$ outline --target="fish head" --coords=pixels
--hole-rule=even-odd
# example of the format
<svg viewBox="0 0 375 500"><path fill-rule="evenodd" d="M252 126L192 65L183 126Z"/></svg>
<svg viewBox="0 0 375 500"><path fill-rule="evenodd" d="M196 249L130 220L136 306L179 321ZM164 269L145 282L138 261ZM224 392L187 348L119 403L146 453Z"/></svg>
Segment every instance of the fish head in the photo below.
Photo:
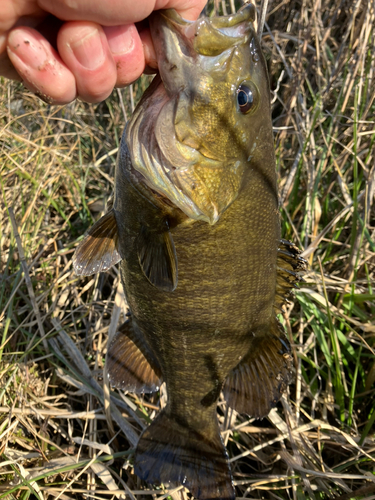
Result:
<svg viewBox="0 0 375 500"><path fill-rule="evenodd" d="M191 218L201 220L214 224L239 194L264 127L272 133L270 114L270 94L266 66L253 25L256 9L249 3L234 15L199 19L194 22L184 20L173 10L156 11L150 18L150 28L158 63L159 75L141 101L129 125L128 146L132 156L133 165L145 178L150 187L168 198Z"/></svg>

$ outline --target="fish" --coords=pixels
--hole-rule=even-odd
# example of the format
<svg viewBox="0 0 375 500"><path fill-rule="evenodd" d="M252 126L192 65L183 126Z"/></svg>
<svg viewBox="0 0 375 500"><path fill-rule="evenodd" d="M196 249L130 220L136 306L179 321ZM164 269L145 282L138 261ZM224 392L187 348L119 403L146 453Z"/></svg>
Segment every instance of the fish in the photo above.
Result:
<svg viewBox="0 0 375 500"><path fill-rule="evenodd" d="M128 319L119 329L108 347L106 369L112 386L126 392L153 393L166 383L167 404L141 435L135 451L134 470L140 478L151 484L176 484L185 486L197 499L235 499L235 491L227 452L221 437L217 417L217 403L222 392L228 406L241 413L262 419L276 405L292 378L292 360L289 343L277 315L302 276L306 263L296 245L281 238L281 229L267 68L254 27L255 7L249 3L230 16L204 17L194 22L185 20L173 10L156 11L148 18L158 64L158 72L136 108L124 131L116 166L114 207L94 225L77 248L73 261L77 275L87 275L107 270L118 262L129 311Z"/></svg>

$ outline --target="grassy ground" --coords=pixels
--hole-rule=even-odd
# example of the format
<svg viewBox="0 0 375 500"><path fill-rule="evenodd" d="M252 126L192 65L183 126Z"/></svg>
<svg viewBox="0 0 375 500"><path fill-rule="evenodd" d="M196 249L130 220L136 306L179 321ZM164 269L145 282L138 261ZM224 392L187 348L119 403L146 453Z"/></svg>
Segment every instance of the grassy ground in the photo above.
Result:
<svg viewBox="0 0 375 500"><path fill-rule="evenodd" d="M295 380L281 404L260 422L229 412L222 401L217 412L231 459L238 498L271 499L375 499L375 301L375 220L373 207L375 184L375 20L374 3L369 0L286 0L270 2L264 35L264 49L270 63L277 162L279 172L283 234L301 247L311 266L305 281L282 319L294 346ZM128 498L186 498L186 492L147 487L132 473L132 449L136 439L163 402L163 394L145 398L110 392L102 377L107 340L126 311L117 269L91 278L78 279L72 270L71 257L84 232L104 211L112 191L116 151L126 118L147 84L146 79L95 106L76 102L62 108L43 104L20 85L0 80L0 190L0 498Z"/></svg>

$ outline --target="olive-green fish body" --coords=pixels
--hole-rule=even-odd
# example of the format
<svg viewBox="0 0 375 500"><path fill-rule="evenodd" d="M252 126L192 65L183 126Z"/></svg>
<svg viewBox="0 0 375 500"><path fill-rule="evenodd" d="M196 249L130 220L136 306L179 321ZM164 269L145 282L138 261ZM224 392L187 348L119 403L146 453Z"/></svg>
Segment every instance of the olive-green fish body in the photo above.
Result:
<svg viewBox="0 0 375 500"><path fill-rule="evenodd" d="M122 259L121 273L131 317L120 329L109 347L106 365L112 385L127 391L152 392L165 380L168 398L167 406L141 436L135 454L135 472L150 483L169 482L183 484L199 499L233 499L234 491L227 455L220 436L216 413L217 402L222 390L229 406L256 417L264 417L277 402L290 379L290 357L288 343L275 315L304 265L295 246L281 239L268 81L265 63L252 24L254 9L250 4L235 15L189 22L182 20L173 10L156 13L150 21L160 72L144 95L125 130L117 163L114 208L94 226L76 252L75 268L81 275L105 269Z"/></svg>

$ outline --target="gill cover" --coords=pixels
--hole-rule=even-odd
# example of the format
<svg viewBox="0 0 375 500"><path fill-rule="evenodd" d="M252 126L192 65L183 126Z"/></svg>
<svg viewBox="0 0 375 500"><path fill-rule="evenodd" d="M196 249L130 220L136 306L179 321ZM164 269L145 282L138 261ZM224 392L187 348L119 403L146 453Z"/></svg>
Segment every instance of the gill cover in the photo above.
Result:
<svg viewBox="0 0 375 500"><path fill-rule="evenodd" d="M253 120L256 114L260 97L260 84L265 78L261 51L252 26L256 9L250 4L234 15L216 18L204 18L194 22L185 21L173 10L155 12L150 19L150 26L157 57L160 74L155 79L139 104L128 125L127 132L127 142L133 166L143 177L148 186L170 200L190 218L214 224L238 195L256 142ZM246 113L241 112L245 95L240 87L248 81L246 88L252 88Z"/></svg>

